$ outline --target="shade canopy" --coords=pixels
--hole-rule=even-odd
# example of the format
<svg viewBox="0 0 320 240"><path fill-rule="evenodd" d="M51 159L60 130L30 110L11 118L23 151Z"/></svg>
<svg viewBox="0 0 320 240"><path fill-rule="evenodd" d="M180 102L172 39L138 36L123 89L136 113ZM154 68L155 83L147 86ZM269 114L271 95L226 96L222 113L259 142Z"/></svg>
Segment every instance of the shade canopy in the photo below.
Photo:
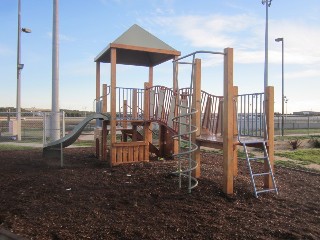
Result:
<svg viewBox="0 0 320 240"><path fill-rule="evenodd" d="M95 62L111 63L111 49L114 48L117 50L117 64L133 65L138 66L143 66L152 67L172 59L176 56L180 56L181 53L170 46L156 37L139 26L135 24L131 27L118 38L113 42L108 45L95 59Z"/></svg>

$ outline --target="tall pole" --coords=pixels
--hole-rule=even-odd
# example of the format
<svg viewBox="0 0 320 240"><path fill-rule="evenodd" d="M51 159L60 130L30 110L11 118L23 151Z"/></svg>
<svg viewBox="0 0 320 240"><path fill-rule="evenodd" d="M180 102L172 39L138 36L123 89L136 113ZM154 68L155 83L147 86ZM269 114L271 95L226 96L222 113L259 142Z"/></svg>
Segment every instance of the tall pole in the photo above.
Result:
<svg viewBox="0 0 320 240"><path fill-rule="evenodd" d="M282 44L282 119L281 123L282 121L281 127L282 125L281 131L281 135L284 136L284 103L285 99L284 92L284 39L282 38L278 38L274 40L277 42L281 42Z"/></svg>
<svg viewBox="0 0 320 240"><path fill-rule="evenodd" d="M273 0L262 0L262 4L265 4L266 6L266 18L265 35L265 60L264 77L264 90L266 93L266 89L268 85L268 9L271 5L271 1Z"/></svg>
<svg viewBox="0 0 320 240"><path fill-rule="evenodd" d="M20 53L21 45L21 2L22 1L18 0L18 33L17 52L17 89L16 104L16 108L17 114L16 112L17 124L17 140L20 141L21 141L21 70L22 70L21 66L22 66L20 62L21 62L21 55Z"/></svg>
<svg viewBox="0 0 320 240"><path fill-rule="evenodd" d="M30 33L31 33L31 29L27 28L21 28L21 2L22 1L18 0L18 32L17 51L17 88L16 105L16 109L17 129L17 140L21 142L21 69L22 71L24 65L22 64L21 63L21 32Z"/></svg>
<svg viewBox="0 0 320 240"><path fill-rule="evenodd" d="M284 136L284 40L282 37L282 136Z"/></svg>
<svg viewBox="0 0 320 240"><path fill-rule="evenodd" d="M51 130L51 140L54 141L59 139L60 137L60 125L59 92L59 19L58 15L59 1L57 0L53 0L53 21L52 44L52 107Z"/></svg>

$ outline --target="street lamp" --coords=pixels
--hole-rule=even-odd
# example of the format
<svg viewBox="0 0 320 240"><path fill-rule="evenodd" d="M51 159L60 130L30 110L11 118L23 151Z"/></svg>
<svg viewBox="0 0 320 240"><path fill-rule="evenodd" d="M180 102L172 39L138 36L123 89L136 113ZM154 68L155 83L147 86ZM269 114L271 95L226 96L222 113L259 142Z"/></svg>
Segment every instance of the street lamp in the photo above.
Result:
<svg viewBox="0 0 320 240"><path fill-rule="evenodd" d="M282 131L281 133L283 137L284 135L284 97L285 99L284 94L284 39L282 38L276 38L275 41L277 42L281 42L282 44Z"/></svg>
<svg viewBox="0 0 320 240"><path fill-rule="evenodd" d="M262 0L262 4L265 5L266 5L266 19L265 36L265 61L264 78L264 88L266 92L266 88L268 85L268 9L271 5L272 0Z"/></svg>
<svg viewBox="0 0 320 240"><path fill-rule="evenodd" d="M20 42L21 36L21 32L30 33L31 33L31 29L25 28L21 28L21 0L18 0L18 34L17 53L17 97L16 101L17 121L17 125L18 130L17 135L18 141L21 141L21 70L23 69L24 65L25 64L21 64L21 40Z"/></svg>

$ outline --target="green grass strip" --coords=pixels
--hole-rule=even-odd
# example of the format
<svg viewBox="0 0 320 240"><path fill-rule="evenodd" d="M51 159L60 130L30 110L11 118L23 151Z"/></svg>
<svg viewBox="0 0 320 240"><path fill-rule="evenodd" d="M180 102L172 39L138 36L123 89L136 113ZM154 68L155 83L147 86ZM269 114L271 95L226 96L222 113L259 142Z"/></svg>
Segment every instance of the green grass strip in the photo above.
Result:
<svg viewBox="0 0 320 240"><path fill-rule="evenodd" d="M320 164L320 149L299 149L294 151L276 152L275 155L277 156L284 157L290 159L301 161L303 162L299 164L309 164L311 163Z"/></svg>

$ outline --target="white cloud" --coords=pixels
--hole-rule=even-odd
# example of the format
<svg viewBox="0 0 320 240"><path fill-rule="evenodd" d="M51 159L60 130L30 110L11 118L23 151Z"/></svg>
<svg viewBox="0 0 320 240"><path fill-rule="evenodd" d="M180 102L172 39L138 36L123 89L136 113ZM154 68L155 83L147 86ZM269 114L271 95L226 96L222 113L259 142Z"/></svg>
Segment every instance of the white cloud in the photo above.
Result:
<svg viewBox="0 0 320 240"><path fill-rule="evenodd" d="M315 69L308 69L300 71L291 71L285 75L286 79L290 79L294 80L296 79L300 80L308 78L316 78L314 77L320 78L320 71L318 70L319 68Z"/></svg>
<svg viewBox="0 0 320 240"><path fill-rule="evenodd" d="M199 49L212 49L219 50L229 46L235 48L235 61L239 63L264 63L264 44L265 22L263 18L248 14L240 14L231 16L227 15L217 14L206 16L194 15L158 17L145 20L151 24L160 26L164 29L169 29L170 33L182 38L184 42L193 47ZM320 49L318 45L320 41L320 27L315 25L313 26L304 22L296 22L284 20L278 21L269 20L269 63L276 63L281 62L281 49L280 44L274 42L274 38L279 37L284 37L285 49L285 58L286 64L296 64L300 65L307 64L320 64Z"/></svg>
<svg viewBox="0 0 320 240"><path fill-rule="evenodd" d="M285 59L286 63L299 64L320 64L320 48L318 47L320 40L320 26L313 26L304 22L298 21L296 22L281 21L277 22L272 22L272 27L270 36L284 37L284 49ZM279 53L282 49L278 46L277 50ZM277 49L274 46L273 49ZM271 41L274 39L270 39ZM275 44L272 45L275 46Z"/></svg>

